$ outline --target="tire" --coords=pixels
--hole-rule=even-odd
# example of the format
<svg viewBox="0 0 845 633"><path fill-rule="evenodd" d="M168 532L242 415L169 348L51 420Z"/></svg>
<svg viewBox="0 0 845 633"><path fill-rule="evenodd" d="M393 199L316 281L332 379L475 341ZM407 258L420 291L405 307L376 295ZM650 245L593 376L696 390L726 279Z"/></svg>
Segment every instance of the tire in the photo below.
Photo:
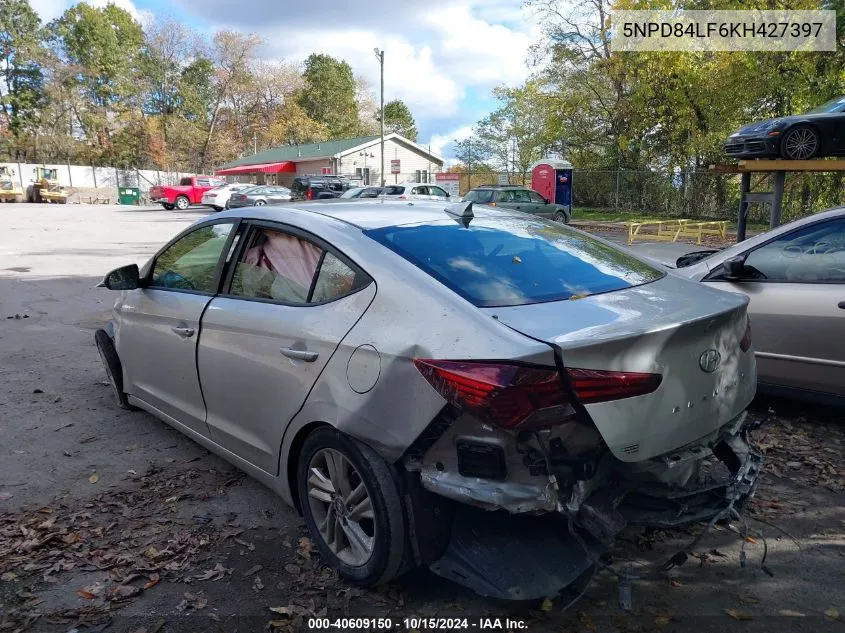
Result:
<svg viewBox="0 0 845 633"><path fill-rule="evenodd" d="M224 207L225 210L229 210L231 208L230 205L230 200L227 200Z"/></svg>
<svg viewBox="0 0 845 633"><path fill-rule="evenodd" d="M184 196L178 196L175 201L175 206L178 210L183 211L187 209L190 203L189 199Z"/></svg>
<svg viewBox="0 0 845 633"><path fill-rule="evenodd" d="M128 404L128 399L123 389L123 384L122 367L118 356L111 338L106 331L102 329L98 329L95 333L95 342L105 369L117 403L121 408L129 410L133 408Z"/></svg>
<svg viewBox="0 0 845 633"><path fill-rule="evenodd" d="M798 125L789 129L782 137L780 143L780 149L781 155L784 159L795 160L807 160L816 156L819 152L821 144L819 134L815 129L808 125Z"/></svg>
<svg viewBox="0 0 845 633"><path fill-rule="evenodd" d="M402 573L406 547L406 525L397 474L385 461L370 448L330 427L320 427L307 437L301 450L297 470L297 485L303 514L311 536L326 563L337 569L341 576L353 584L369 587L388 583ZM353 493L361 488L362 483L364 499L358 494L358 508L364 507L368 497L371 517L362 518L357 522L351 519L355 513L349 511L350 502L344 504L335 491L351 488ZM349 533L360 535L364 541L358 548L352 548ZM324 475L322 486L314 485L313 467ZM327 539L333 527L339 538L330 545ZM310 489L331 499L319 499L309 494ZM326 524L325 535L318 526L318 522ZM329 458L336 465L330 474Z"/></svg>
<svg viewBox="0 0 845 633"><path fill-rule="evenodd" d="M569 222L569 218L565 212L563 211L557 211L554 216L554 220L566 224L570 223Z"/></svg>
<svg viewBox="0 0 845 633"><path fill-rule="evenodd" d="M266 205L266 201L260 199L255 201L254 206L264 206Z"/></svg>
<svg viewBox="0 0 845 633"><path fill-rule="evenodd" d="M175 208L175 204L163 203L163 205L162 205L165 210L172 210Z"/></svg>

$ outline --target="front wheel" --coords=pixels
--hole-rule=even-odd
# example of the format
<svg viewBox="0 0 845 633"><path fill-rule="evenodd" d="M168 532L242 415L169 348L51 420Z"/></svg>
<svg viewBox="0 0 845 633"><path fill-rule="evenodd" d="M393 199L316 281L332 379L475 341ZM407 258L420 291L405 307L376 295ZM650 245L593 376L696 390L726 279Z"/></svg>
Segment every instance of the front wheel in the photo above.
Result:
<svg viewBox="0 0 845 633"><path fill-rule="evenodd" d="M107 374L108 379L118 406L125 409L133 409L128 402L127 396L123 390L123 382L122 367L113 342L111 338L106 331L102 329L98 329L95 333L95 342L102 362Z"/></svg>
<svg viewBox="0 0 845 633"><path fill-rule="evenodd" d="M178 210L182 211L187 209L189 205L189 201L187 197L183 196L176 197L175 205Z"/></svg>
<svg viewBox="0 0 845 633"><path fill-rule="evenodd" d="M163 203L163 208L166 210L172 210L176 207L175 206L174 204L167 203Z"/></svg>
<svg viewBox="0 0 845 633"><path fill-rule="evenodd" d="M255 201L254 206L264 206L266 205L266 201L260 199Z"/></svg>
<svg viewBox="0 0 845 633"><path fill-rule="evenodd" d="M794 160L807 160L813 158L819 152L820 146L820 138L818 132L810 126L804 125L799 125L788 130L782 138L780 147L783 158Z"/></svg>
<svg viewBox="0 0 845 633"><path fill-rule="evenodd" d="M299 458L297 483L301 505L308 529L324 560L336 569L348 581L358 585L370 587L389 582L401 574L406 544L406 529L401 497L395 475L388 464L370 448L332 428L325 427L315 430L306 440Z"/></svg>

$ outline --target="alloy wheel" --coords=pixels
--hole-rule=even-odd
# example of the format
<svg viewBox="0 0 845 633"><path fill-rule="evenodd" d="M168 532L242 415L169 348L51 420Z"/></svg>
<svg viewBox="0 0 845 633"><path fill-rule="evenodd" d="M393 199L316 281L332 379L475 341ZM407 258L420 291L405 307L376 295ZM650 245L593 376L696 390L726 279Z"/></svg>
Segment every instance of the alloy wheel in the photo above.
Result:
<svg viewBox="0 0 845 633"><path fill-rule="evenodd" d="M314 454L309 464L307 485L309 505L317 528L326 545L345 564L356 567L366 564L373 554L376 536L376 525L371 496L360 475L353 465L339 450L324 448Z"/></svg>
<svg viewBox="0 0 845 633"><path fill-rule="evenodd" d="M798 160L808 159L815 155L818 147L818 136L812 129L805 127L799 127L789 132L783 140L784 146L784 153L786 157Z"/></svg>

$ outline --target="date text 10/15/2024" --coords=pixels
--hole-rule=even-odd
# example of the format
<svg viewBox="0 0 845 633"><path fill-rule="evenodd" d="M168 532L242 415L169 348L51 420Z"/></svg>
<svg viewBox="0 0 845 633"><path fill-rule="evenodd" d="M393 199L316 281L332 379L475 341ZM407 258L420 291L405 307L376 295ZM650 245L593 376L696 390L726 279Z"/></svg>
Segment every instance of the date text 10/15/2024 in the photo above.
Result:
<svg viewBox="0 0 845 633"><path fill-rule="evenodd" d="M309 618L307 622L308 630L313 631L366 631L415 630L419 631L432 630L442 631L451 630L493 630L508 631L525 630L529 627L524 620L517 619L488 617L470 618L405 617L401 618L362 618Z"/></svg>

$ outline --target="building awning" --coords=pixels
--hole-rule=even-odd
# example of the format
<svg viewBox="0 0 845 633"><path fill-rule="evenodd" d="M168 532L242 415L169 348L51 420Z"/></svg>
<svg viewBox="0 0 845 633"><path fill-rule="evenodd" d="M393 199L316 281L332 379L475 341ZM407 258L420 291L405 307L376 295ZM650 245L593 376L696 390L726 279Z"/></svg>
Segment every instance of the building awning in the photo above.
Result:
<svg viewBox="0 0 845 633"><path fill-rule="evenodd" d="M276 173L296 173L296 164L291 161L283 161L285 162L265 163L249 165L244 165L217 170L215 174L219 176L226 175L246 174L263 173L267 174Z"/></svg>

